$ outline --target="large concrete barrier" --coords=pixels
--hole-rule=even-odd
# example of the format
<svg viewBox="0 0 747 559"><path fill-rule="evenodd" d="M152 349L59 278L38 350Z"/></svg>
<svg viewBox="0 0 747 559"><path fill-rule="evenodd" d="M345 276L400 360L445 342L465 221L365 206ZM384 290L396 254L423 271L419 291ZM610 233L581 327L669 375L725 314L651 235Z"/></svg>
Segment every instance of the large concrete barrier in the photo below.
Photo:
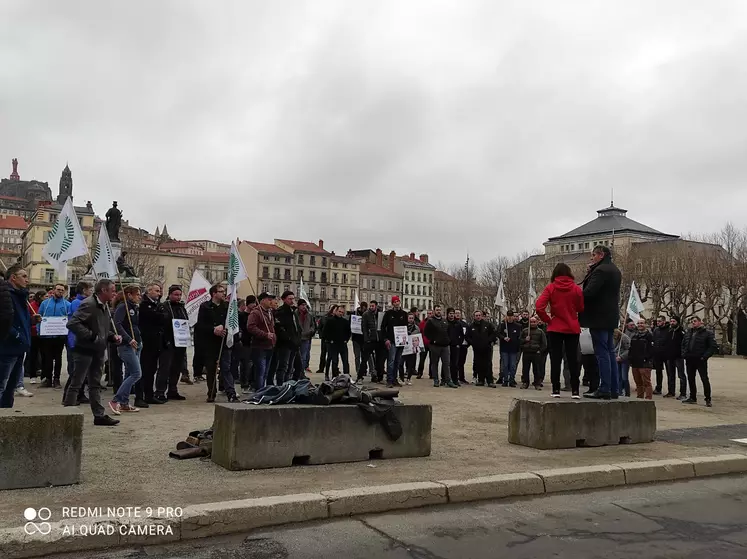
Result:
<svg viewBox="0 0 747 559"><path fill-rule="evenodd" d="M510 443L542 449L574 448L578 446L598 446L649 442L653 441L656 429L656 410L654 402L650 400L585 400L553 399L541 398L514 399L509 410L508 439Z"/></svg>
<svg viewBox="0 0 747 559"><path fill-rule="evenodd" d="M80 482L82 443L83 413L79 409L65 408L33 412L13 409L0 409L0 489L15 489L76 484Z"/></svg>
<svg viewBox="0 0 747 559"><path fill-rule="evenodd" d="M215 408L212 460L228 470L240 470L285 467L294 465L323 464L381 459L429 456L431 451L432 410L430 405L399 405L394 407L394 413L402 425L403 435L396 441L392 441L379 423L369 423L356 406L320 406L304 405L260 406L241 404L217 404Z"/></svg>

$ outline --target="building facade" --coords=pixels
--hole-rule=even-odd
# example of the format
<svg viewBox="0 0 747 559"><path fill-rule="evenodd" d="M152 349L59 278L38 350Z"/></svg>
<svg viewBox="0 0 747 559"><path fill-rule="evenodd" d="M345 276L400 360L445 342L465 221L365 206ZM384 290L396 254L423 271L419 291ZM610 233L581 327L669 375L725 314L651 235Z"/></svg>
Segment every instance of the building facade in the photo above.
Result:
<svg viewBox="0 0 747 559"><path fill-rule="evenodd" d="M22 249L22 237L28 226L28 222L20 216L4 215L0 215L0 250L15 252L16 256L20 256Z"/></svg>
<svg viewBox="0 0 747 559"><path fill-rule="evenodd" d="M348 310L353 309L359 288L360 262L355 259L335 255L333 251L329 259L330 263L329 281L330 279L329 305L333 304L342 305Z"/></svg>
<svg viewBox="0 0 747 559"><path fill-rule="evenodd" d="M53 202L52 193L48 183L35 180L27 181L22 181L18 169L18 159L12 159L12 170L8 178L0 179L0 214L20 216L29 221L36 210L38 203L43 202ZM64 169L69 173L69 166ZM62 178L66 177L65 170Z"/></svg>
<svg viewBox="0 0 747 559"><path fill-rule="evenodd" d="M362 249L364 250L349 250L347 255L348 259L354 259L360 262L359 269L359 282L360 301L369 302L375 300L384 309L390 308L392 297L397 296L402 297L402 275L395 270L396 264L394 259L390 259L385 262L382 250Z"/></svg>
<svg viewBox="0 0 747 559"><path fill-rule="evenodd" d="M422 254L416 259L414 252L407 256L395 257L394 253L390 253L389 259L395 259L395 269L403 278L404 298L403 302L408 310L412 307L417 307L421 314L433 308L434 298L435 267L429 263L427 254Z"/></svg>

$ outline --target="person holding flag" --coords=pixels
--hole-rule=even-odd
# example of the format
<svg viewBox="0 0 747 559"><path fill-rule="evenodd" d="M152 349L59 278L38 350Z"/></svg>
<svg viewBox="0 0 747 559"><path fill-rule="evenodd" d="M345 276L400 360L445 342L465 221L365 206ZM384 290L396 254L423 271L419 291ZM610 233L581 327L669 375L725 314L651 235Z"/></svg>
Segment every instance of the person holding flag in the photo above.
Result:
<svg viewBox="0 0 747 559"><path fill-rule="evenodd" d="M214 285L210 289L211 300L202 304L199 309L198 319L194 329L196 343L199 338L199 345L203 354L204 364L206 369L208 393L207 398L208 403L215 402L217 391L217 376L220 371L223 382L223 386L229 402L238 402L230 369L231 350L226 346L229 338L233 341L233 337L228 335L226 325L229 309L228 305L225 300L226 294L226 288L222 285Z"/></svg>

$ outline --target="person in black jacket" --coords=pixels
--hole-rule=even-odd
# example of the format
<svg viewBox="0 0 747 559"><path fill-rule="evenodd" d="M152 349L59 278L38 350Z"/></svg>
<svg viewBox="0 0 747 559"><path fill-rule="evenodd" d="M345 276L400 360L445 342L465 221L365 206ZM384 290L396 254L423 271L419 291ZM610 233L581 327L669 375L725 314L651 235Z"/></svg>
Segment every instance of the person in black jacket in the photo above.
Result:
<svg viewBox="0 0 747 559"><path fill-rule="evenodd" d="M182 301L183 292L180 285L171 285L168 290L168 298L161 306L164 326L163 337L163 349L160 356L158 374L157 372L155 397L162 400L175 401L187 400L178 390L178 383L182 374L183 365L186 355L187 347L177 347L174 334L174 320L183 321L188 321L188 315L185 305Z"/></svg>
<svg viewBox="0 0 747 559"><path fill-rule="evenodd" d="M333 316L328 319L325 323L323 335L328 344L328 359L332 363L334 376L339 375L339 360L342 359L343 370L343 374L349 375L349 355L347 342L349 341L351 335L350 328L350 322L345 315L345 306L337 306ZM325 380L329 380L329 376L325 373Z"/></svg>
<svg viewBox="0 0 747 559"><path fill-rule="evenodd" d="M143 343L140 357L142 373L142 377L135 386L136 399L135 406L139 408L146 408L154 404L164 404L167 400L160 398L155 398L154 387L163 340L163 335L165 328L165 320L160 303L161 291L160 285L154 283L148 286L139 307L140 329Z"/></svg>
<svg viewBox="0 0 747 559"><path fill-rule="evenodd" d="M679 376L680 386L678 399L683 400L687 399L687 378L685 370L684 361L682 357L682 343L684 336L684 331L681 326L681 322L680 317L670 317L670 326L667 339L665 345L666 363L666 368L668 380L668 392L667 396L675 397L676 385L676 381Z"/></svg>
<svg viewBox="0 0 747 559"><path fill-rule="evenodd" d="M614 330L620 323L620 298L621 272L613 262L610 250L605 246L597 246L593 249L588 272L582 283L584 299L584 311L578 314L581 327L589 328L599 368L600 384L598 389L590 394L584 394L584 397L596 399L614 399L619 397L618 381L617 366L614 338Z"/></svg>
<svg viewBox="0 0 747 559"><path fill-rule="evenodd" d="M513 311L507 311L505 320L501 322L498 331L498 337L500 341L500 360L502 383L503 387L516 387L515 377L517 371L522 329L521 324L515 321L515 317Z"/></svg>
<svg viewBox="0 0 747 559"><path fill-rule="evenodd" d="M325 316L321 317L319 321L318 328L320 335L321 347L319 367L316 373L321 374L329 371L328 351L327 342L325 339L323 334L326 323L334 315L337 305L332 305Z"/></svg>
<svg viewBox="0 0 747 559"><path fill-rule="evenodd" d="M459 359L461 352L461 347L465 338L463 327L461 321L456 319L456 311L452 308L447 308L447 326L450 342L450 384L447 382L447 386L459 387Z"/></svg>
<svg viewBox="0 0 747 559"><path fill-rule="evenodd" d="M295 305L295 294L291 291L284 291L281 296L283 304L275 313L275 331L277 338L275 351L278 362L276 374L276 384L280 385L289 380L299 380L302 375L302 368L300 351L301 341L301 331L300 320Z"/></svg>
<svg viewBox="0 0 747 559"><path fill-rule="evenodd" d="M467 332L469 344L473 347L474 368L477 375L476 386L487 386L492 388L496 387L493 380L492 365L492 347L497 339L497 333L492 324L483 319L483 313L477 310L474 314L474 320Z"/></svg>
<svg viewBox="0 0 747 559"><path fill-rule="evenodd" d="M232 352L232 375L236 378L237 374L241 384L242 394L250 394L253 381L253 369L250 357L251 335L247 328L249 315L257 305L257 298L253 294L246 297L245 305L239 310L239 351L238 367L234 369L234 356L237 351L237 346L235 345Z"/></svg>
<svg viewBox="0 0 747 559"><path fill-rule="evenodd" d="M449 329L447 320L442 315L442 306L436 305L433 310L433 315L426 323L423 335L429 339L430 365L430 373L435 387L443 386L456 387L451 381L450 370L450 348L451 340L449 336ZM438 368L439 360L441 363L441 383L439 384Z"/></svg>
<svg viewBox="0 0 747 559"><path fill-rule="evenodd" d="M703 385L706 407L712 407L711 396L711 387L708 375L708 361L716 352L716 343L713 333L707 330L699 317L692 317L691 322L691 327L684 335L682 345L682 355L685 361L690 391L690 395L688 399L681 401L685 404L697 404L696 372L700 375Z"/></svg>
<svg viewBox="0 0 747 559"><path fill-rule="evenodd" d="M371 371L371 382L379 382L383 377L385 357L385 348L382 342L379 324L379 313L377 301L370 301L367 311L363 313L361 321L362 334L363 338L363 351L361 357L361 362L356 383L360 384L366 375L369 361L373 355L376 369Z"/></svg>
<svg viewBox="0 0 747 559"><path fill-rule="evenodd" d="M4 340L8 335L13 322L13 318L14 314L10 291L8 282L4 278L4 276L0 275L0 340ZM33 371L34 375L37 371Z"/></svg>
<svg viewBox="0 0 747 559"><path fill-rule="evenodd" d="M399 296L392 296L392 308L385 312L382 322L381 331L384 337L384 343L388 353L387 370L387 385L389 388L401 386L397 378L399 367L402 357L402 353L404 349L404 345L397 345L394 334L394 327L407 327L408 321L408 313L401 306L401 301Z"/></svg>
<svg viewBox="0 0 747 559"><path fill-rule="evenodd" d="M463 341L459 348L459 353L457 365L458 371L458 382L461 384L469 384L465 376L465 368L466 360L468 355L469 343L467 334L470 326L465 319L464 321L462 311L457 309L455 312L455 320L461 324L463 332Z"/></svg>
<svg viewBox="0 0 747 559"><path fill-rule="evenodd" d="M651 372L654 356L654 339L652 334L649 330L645 319L640 318L637 326L637 330L631 337L628 357L636 386L637 398L642 399L652 399L653 393L651 378Z"/></svg>
<svg viewBox="0 0 747 559"><path fill-rule="evenodd" d="M229 402L239 402L235 392L234 382L230 369L231 349L226 346L226 330L225 326L228 308L225 298L227 289L222 285L214 285L210 289L211 300L204 303L199 308L197 321L195 325L195 340L199 340L204 352L204 361L206 369L208 390L207 403L214 403L217 393L217 377L219 369L224 389Z"/></svg>
<svg viewBox="0 0 747 559"><path fill-rule="evenodd" d="M657 320L657 324L653 331L654 345L654 356L653 366L656 376L656 382L653 393L655 395L661 395L663 383L663 371L666 361L666 345L669 334L669 323L665 316L659 316ZM673 395L667 394L667 397L673 397Z"/></svg>

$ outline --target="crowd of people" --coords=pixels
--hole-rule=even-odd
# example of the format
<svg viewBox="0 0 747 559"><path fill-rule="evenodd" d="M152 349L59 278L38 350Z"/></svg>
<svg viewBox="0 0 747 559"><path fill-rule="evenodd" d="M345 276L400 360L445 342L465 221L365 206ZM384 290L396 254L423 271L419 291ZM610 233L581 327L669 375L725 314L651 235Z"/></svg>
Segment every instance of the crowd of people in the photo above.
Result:
<svg viewBox="0 0 747 559"><path fill-rule="evenodd" d="M114 416L184 400L178 384L206 383L208 403L221 391L229 402L239 402L236 383L244 394L305 377L310 372L311 341L317 334L322 341L318 372L327 380L341 373L352 375L348 344L352 341L354 378L398 388L424 376L426 364L434 387L458 388L465 385L543 390L548 357L552 397L570 390L572 399L581 398L581 385L588 387L585 398L612 399L631 395L630 372L638 399L663 393L663 370L667 372L666 398L677 398L688 404L697 403L696 377L700 375L707 407L712 405L707 361L717 350L714 336L696 316L685 331L678 317L660 317L652 330L643 318L618 330L621 275L607 247L595 247L587 274L578 285L568 265L559 263L533 309L537 313L508 311L500 322L493 322L485 311L476 311L468 322L460 310L435 305L422 320L416 308L406 311L396 295L385 312L376 301L365 302L350 312L335 304L323 318L315 320L306 301L287 290L279 298L269 293L248 297L239 303L239 332L229 338L226 326L228 310L226 286L216 285L210 289L210 300L201 305L194 326L193 380L188 370L187 347L176 326L189 320L180 285L170 286L163 302L161 285L153 283L144 289L131 284L119 292L112 280L101 279L95 285L79 281L74 295L67 297L64 284L29 295L27 272L17 264L9 269L0 287L0 407L13 407L15 397L33 396L23 383L61 390L63 406L91 405L95 425L117 425ZM40 323L51 317L67 317L67 334L45 331ZM402 339L394 335L403 330L423 344L405 355ZM472 380L466 379L465 368L470 347L473 353ZM492 373L495 348L501 356L498 378ZM67 383L61 387L63 354L67 353ZM102 404L101 392L111 386L114 397ZM354 332L351 315L360 317ZM519 362L522 366L520 384L516 380Z"/></svg>

